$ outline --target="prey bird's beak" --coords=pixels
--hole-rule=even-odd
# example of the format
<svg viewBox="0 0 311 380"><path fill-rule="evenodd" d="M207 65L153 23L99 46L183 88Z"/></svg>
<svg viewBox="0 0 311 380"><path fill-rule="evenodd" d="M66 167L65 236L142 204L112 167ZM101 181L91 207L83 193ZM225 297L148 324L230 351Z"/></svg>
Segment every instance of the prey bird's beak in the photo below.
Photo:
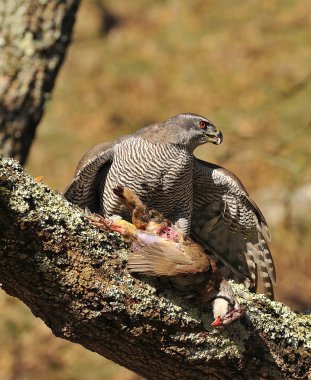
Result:
<svg viewBox="0 0 311 380"><path fill-rule="evenodd" d="M212 322L211 326L215 327L218 326L219 326L223 324L222 321L221 317L219 316Z"/></svg>

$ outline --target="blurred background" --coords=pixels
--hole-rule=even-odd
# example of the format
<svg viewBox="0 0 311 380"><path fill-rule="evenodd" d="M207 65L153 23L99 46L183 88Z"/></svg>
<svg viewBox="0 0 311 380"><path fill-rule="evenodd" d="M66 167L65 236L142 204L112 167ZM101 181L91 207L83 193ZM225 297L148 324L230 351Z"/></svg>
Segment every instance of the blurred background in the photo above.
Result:
<svg viewBox="0 0 311 380"><path fill-rule="evenodd" d="M27 165L27 171L34 176L44 175L44 182L54 189L62 191L72 175L79 159L90 146L134 131L150 123L160 121L180 112L195 112L208 117L224 133L224 141L220 146L204 145L195 151L197 157L222 165L238 175L261 208L271 228L272 238L271 248L275 259L278 280L276 299L299 311L311 308L311 270L310 259L311 227L311 2L303 0L246 1L238 0L219 1L215 0L160 0L156 1L138 0L127 2L119 0L83 0L79 11L73 41L40 126ZM21 302L0 292L1 319L0 324L0 380L106 380L137 380L136 375L81 347L54 337L41 321L35 318Z"/></svg>

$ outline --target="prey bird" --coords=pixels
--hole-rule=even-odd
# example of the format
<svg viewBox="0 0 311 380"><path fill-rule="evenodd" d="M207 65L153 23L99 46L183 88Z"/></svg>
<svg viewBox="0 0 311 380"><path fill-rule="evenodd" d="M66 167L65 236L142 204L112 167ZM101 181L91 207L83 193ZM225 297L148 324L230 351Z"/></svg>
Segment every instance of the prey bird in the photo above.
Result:
<svg viewBox="0 0 311 380"><path fill-rule="evenodd" d="M128 209L132 216L132 223L113 216L110 221L98 215L90 214L89 217L94 224L102 229L118 231L131 243L132 251L127 262L127 270L131 273L143 274L148 276L165 277L189 298L195 298L203 302L212 302L214 319L212 326L226 325L240 318L244 313L244 309L239 303L229 283L223 278L214 261L204 250L200 245L188 237L159 212L155 210L149 210L136 194L128 188L117 187L114 191Z"/></svg>
<svg viewBox="0 0 311 380"><path fill-rule="evenodd" d="M245 283L253 292L257 287L258 274L262 281L263 289L267 296L273 299L273 285L276 281L274 265L269 246L270 236L266 221L258 207L250 197L241 182L233 173L221 167L195 158L193 152L197 146L208 143L220 144L223 138L222 133L205 117L191 113L183 113L156 124L145 127L132 134L111 142L99 144L90 149L80 160L73 178L64 193L65 197L71 202L83 208L87 207L91 210L98 213L106 218L116 214L130 221L130 212L113 190L118 186L130 188L149 209L156 209L180 229L187 237L191 237L204 246L222 268L222 272L225 278Z"/></svg>

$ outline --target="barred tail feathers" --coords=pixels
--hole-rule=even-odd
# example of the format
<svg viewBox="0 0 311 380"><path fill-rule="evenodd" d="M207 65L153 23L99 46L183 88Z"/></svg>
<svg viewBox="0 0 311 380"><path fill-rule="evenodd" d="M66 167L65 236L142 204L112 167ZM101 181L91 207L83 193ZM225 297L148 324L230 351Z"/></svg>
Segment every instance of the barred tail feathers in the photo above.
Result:
<svg viewBox="0 0 311 380"><path fill-rule="evenodd" d="M248 250L246 256L247 262L251 273L252 279L255 277L257 283L257 277L259 274L262 284L263 290L267 297L273 300L274 298L273 286L276 282L274 265L270 251L265 239L261 232L258 232L258 240L254 243L249 242L247 245Z"/></svg>

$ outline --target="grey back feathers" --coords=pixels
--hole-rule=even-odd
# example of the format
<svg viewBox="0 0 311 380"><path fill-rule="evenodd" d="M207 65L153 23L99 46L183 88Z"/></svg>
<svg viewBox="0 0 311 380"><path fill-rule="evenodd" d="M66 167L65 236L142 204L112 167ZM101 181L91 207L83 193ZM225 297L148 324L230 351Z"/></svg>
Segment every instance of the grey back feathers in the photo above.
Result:
<svg viewBox="0 0 311 380"><path fill-rule="evenodd" d="M156 209L177 224L186 234L190 234L208 250L223 266L227 278L232 278L241 282L248 283L251 289L255 291L257 284L257 273L260 274L265 292L269 297L273 297L272 285L275 281L275 272L272 258L268 245L270 239L267 224L262 214L237 177L225 169L197 159L193 155L193 151L198 145L210 142L217 144L221 142L222 136L207 118L195 114L185 113L171 118L163 122L143 128L132 135L126 136L114 142L97 145L86 153L79 163L74 177L64 194L68 200L82 207L87 207L106 216L117 214L129 219L129 214L121 201L113 192L113 188L124 185L134 191L149 208Z"/></svg>

